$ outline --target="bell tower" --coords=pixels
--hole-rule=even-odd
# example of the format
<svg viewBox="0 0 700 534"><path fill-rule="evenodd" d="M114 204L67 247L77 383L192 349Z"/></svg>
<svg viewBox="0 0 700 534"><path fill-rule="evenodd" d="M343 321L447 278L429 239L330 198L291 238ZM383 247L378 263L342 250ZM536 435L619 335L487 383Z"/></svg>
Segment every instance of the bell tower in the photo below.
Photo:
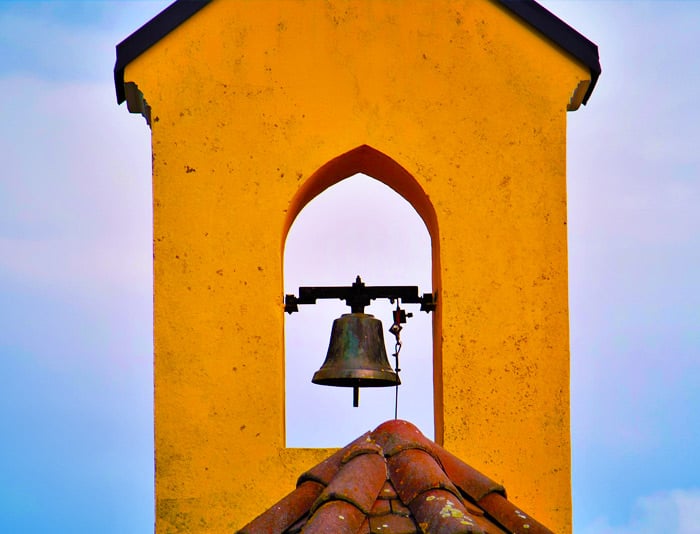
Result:
<svg viewBox="0 0 700 534"><path fill-rule="evenodd" d="M533 1L332 0L321 2L286 0L232 2L176 2L117 46L115 77L118 99L145 116L152 132L154 236L154 335L156 502L156 532L232 532L290 491L298 475L333 451L285 448L283 252L286 236L295 217L309 201L330 186L360 171L382 181L409 201L425 222L432 238L435 438L448 450L508 484L509 494L558 533L571 530L566 198L566 114L587 101L600 71L596 46Z"/></svg>

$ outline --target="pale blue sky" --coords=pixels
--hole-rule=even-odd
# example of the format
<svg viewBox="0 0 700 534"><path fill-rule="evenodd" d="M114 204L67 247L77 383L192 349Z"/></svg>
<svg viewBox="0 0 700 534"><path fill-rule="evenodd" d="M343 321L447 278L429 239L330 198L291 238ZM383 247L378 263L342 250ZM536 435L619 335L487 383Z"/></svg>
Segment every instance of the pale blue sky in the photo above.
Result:
<svg viewBox="0 0 700 534"><path fill-rule="evenodd" d="M149 131L143 119L116 105L113 83L114 45L166 6L168 1L114 2L0 2L0 16L0 334L0 533L140 533L152 530L151 220ZM614 534L665 532L680 534L700 534L700 283L700 114L696 100L700 81L700 2L549 0L544 5L599 45L603 73L588 106L569 114L568 184L572 378L573 489L576 532ZM401 241L398 245L414 260L407 278L393 283L426 285L424 260L416 261L424 244ZM402 415L427 430L408 393L402 393ZM294 231L315 242L314 224L300 220ZM308 212L334 213L334 200L321 199ZM344 185L381 197L383 193L358 180ZM369 263L359 272L367 279L384 276ZM378 225L391 235L392 227L373 210ZM351 410L349 393L342 390L338 401ZM299 283L350 283L317 278ZM298 265L288 266L288 283L296 270L307 275ZM406 343L406 354L420 346L418 339ZM408 323L406 335L421 328L419 323ZM289 320L303 320L306 309ZM362 428L376 426L372 418Z"/></svg>

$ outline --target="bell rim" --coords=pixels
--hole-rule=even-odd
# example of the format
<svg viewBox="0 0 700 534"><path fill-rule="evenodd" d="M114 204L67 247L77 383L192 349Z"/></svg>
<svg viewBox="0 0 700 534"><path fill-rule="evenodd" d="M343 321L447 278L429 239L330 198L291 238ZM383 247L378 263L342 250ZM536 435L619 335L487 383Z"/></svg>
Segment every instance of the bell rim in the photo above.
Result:
<svg viewBox="0 0 700 534"><path fill-rule="evenodd" d="M325 369L322 368L314 373L312 384L341 387L388 387L400 385L401 381L399 375L392 370L375 370L353 369L338 370L337 368Z"/></svg>

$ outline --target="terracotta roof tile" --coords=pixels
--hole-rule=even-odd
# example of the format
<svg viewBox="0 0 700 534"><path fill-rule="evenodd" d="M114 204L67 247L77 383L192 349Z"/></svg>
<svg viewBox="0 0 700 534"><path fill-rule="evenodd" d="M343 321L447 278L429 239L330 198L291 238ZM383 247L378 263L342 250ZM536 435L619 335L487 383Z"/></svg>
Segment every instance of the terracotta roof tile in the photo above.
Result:
<svg viewBox="0 0 700 534"><path fill-rule="evenodd" d="M313 481L305 481L299 485L296 489L241 530L242 533L283 532L308 513L309 509L318 498L325 486Z"/></svg>
<svg viewBox="0 0 700 534"><path fill-rule="evenodd" d="M479 527L467 511L461 500L455 497L452 493L442 489L433 489L423 493L412 502L409 506L416 520L423 531L433 534L448 534L470 532L483 534L483 530Z"/></svg>
<svg viewBox="0 0 700 534"><path fill-rule="evenodd" d="M391 515L387 515L383 517L370 518L369 522L371 528L370 532L373 534L389 533L394 534L413 534L420 533L416 524L411 518L403 516Z"/></svg>
<svg viewBox="0 0 700 534"><path fill-rule="evenodd" d="M339 469L345 456L347 455L349 450L353 449L358 443L365 442L370 437L370 432L361 436L344 448L338 451L331 456L300 476L297 485L307 480L312 480L323 484L328 485Z"/></svg>
<svg viewBox="0 0 700 534"><path fill-rule="evenodd" d="M501 524L515 534L546 534L551 532L551 531L521 510L502 496L496 493L493 493L486 496L479 501L479 505L491 516L498 517Z"/></svg>
<svg viewBox="0 0 700 534"><path fill-rule="evenodd" d="M393 420L380 425L376 430L365 434L302 475L294 491L239 531L248 534L307 534L322 533L375 534L382 533L405 534L423 533L438 534L474 533L497 534L509 533L552 534L549 530L507 500L504 487L488 478L421 434L415 426L405 421Z"/></svg>
<svg viewBox="0 0 700 534"><path fill-rule="evenodd" d="M366 520L366 515L352 504L345 501L338 500L327 502L317 509L309 519L302 531L305 534L326 534L330 533L345 534L356 534L362 525Z"/></svg>
<svg viewBox="0 0 700 534"><path fill-rule="evenodd" d="M422 450L414 449L408 449L397 453L387 459L391 480L402 502L410 506L411 502L422 493L428 490L436 488L443 488L449 491L457 498L459 493L439 464L431 455Z"/></svg>
<svg viewBox="0 0 700 534"><path fill-rule="evenodd" d="M394 515L399 515L403 516L410 517L411 515L410 509L406 506L396 497L395 499L390 501L391 510Z"/></svg>
<svg viewBox="0 0 700 534"><path fill-rule="evenodd" d="M390 480L387 480L384 485L378 497L380 499L398 499L398 496Z"/></svg>
<svg viewBox="0 0 700 534"><path fill-rule="evenodd" d="M312 514L323 503L333 500L342 500L350 503L363 512L364 516L369 515L380 491L387 478L385 458L375 453L358 455L354 457L340 468L336 475L330 483L323 491L310 510Z"/></svg>
<svg viewBox="0 0 700 534"><path fill-rule="evenodd" d="M388 499L381 498L381 496L378 496L370 512L369 516L372 517L381 516L385 515L392 514L392 510L391 501Z"/></svg>
<svg viewBox="0 0 700 534"><path fill-rule="evenodd" d="M414 425L406 421L398 420L391 420L381 424L371 435L375 442L381 446L385 456L392 456L398 452L408 449L420 449L431 452L436 444L423 435Z"/></svg>
<svg viewBox="0 0 700 534"><path fill-rule="evenodd" d="M497 492L505 496L505 488L479 472L456 457L435 443L432 450L437 456L447 475L452 481L456 485L472 499L478 502L483 497L493 492Z"/></svg>
<svg viewBox="0 0 700 534"><path fill-rule="evenodd" d="M371 453L382 455L384 455L384 451L380 445L370 437L370 433L367 433L359 439L354 441L343 449L344 454L342 456L341 463L345 463L353 458L362 454Z"/></svg>
<svg viewBox="0 0 700 534"><path fill-rule="evenodd" d="M284 534L300 534L307 522L308 516L306 515L303 517L293 525L286 530L284 530ZM275 532L274 530L270 532Z"/></svg>

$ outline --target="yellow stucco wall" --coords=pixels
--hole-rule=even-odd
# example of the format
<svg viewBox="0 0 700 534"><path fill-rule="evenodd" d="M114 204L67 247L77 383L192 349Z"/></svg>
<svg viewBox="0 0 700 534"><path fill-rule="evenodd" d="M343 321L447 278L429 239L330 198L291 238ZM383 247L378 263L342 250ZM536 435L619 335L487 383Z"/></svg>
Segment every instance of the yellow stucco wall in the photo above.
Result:
<svg viewBox="0 0 700 534"><path fill-rule="evenodd" d="M558 533L571 529L565 153L566 111L571 96L590 73L499 6L486 0L217 1L210 4L127 66L124 80L136 83L151 108L154 216L155 427L157 532L228 532L243 525L292 489L298 475L330 452L284 448L283 244L290 223L308 199L327 186L360 170L386 182L413 202L430 229L433 242L434 291L439 295L435 320L436 435L447 449L506 486L510 498Z"/></svg>

